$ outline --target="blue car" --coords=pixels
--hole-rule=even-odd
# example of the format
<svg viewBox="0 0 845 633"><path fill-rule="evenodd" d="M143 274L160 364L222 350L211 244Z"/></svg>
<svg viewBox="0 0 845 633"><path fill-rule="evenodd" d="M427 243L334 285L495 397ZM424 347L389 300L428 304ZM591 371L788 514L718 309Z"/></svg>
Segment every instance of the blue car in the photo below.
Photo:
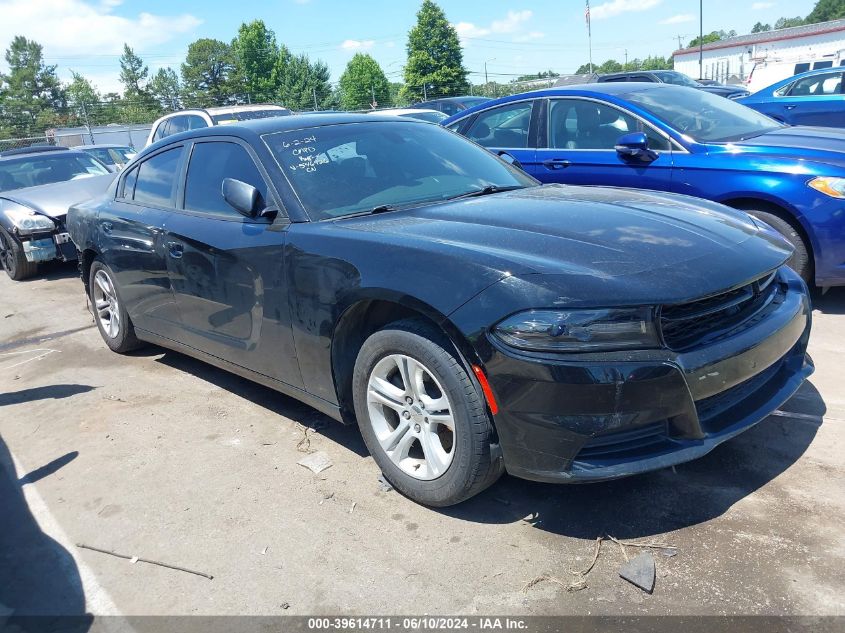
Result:
<svg viewBox="0 0 845 633"><path fill-rule="evenodd" d="M524 169L543 183L615 186L668 191L709 199L748 213L780 232L795 248L790 264L808 283L824 287L845 285L845 130L786 126L735 102L695 89L659 83L608 83L543 90L506 97L476 107L444 120L443 125L464 135ZM650 239L631 225L631 239ZM702 261L702 272L709 264Z"/></svg>
<svg viewBox="0 0 845 633"><path fill-rule="evenodd" d="M845 127L845 95L842 90L844 67L832 67L805 72L781 81L737 101L785 124L834 127Z"/></svg>

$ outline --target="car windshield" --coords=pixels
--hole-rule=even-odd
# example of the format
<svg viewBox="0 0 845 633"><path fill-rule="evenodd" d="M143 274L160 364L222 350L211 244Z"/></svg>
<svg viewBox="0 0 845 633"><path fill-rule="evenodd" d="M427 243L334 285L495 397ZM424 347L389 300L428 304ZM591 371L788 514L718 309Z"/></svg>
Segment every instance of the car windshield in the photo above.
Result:
<svg viewBox="0 0 845 633"><path fill-rule="evenodd" d="M286 109L270 108L269 109L236 111L232 112L211 115L211 119L215 125L222 125L236 122L290 115L290 111Z"/></svg>
<svg viewBox="0 0 845 633"><path fill-rule="evenodd" d="M537 181L469 141L438 126L401 120L339 124L264 135L263 139L276 158L308 213L315 221L441 201L467 194L490 193L498 190L536 186Z"/></svg>
<svg viewBox="0 0 845 633"><path fill-rule="evenodd" d="M51 152L42 154L11 158L0 161L0 192L100 175L110 173L103 164L86 154L73 152Z"/></svg>
<svg viewBox="0 0 845 633"><path fill-rule="evenodd" d="M680 72L664 71L657 71L653 73L660 78L662 82L677 85L691 87L699 87L701 84L697 82Z"/></svg>
<svg viewBox="0 0 845 633"><path fill-rule="evenodd" d="M755 137L784 126L770 118L736 102L705 91L669 86L665 86L661 88L641 89L625 94L624 98L647 111L681 134L690 141L699 142L733 142Z"/></svg>

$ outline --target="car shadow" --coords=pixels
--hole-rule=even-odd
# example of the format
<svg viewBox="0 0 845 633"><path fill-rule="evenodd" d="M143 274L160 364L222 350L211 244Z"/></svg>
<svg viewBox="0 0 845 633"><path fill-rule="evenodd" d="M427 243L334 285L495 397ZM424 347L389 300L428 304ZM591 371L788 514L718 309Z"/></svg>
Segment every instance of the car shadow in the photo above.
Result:
<svg viewBox="0 0 845 633"><path fill-rule="evenodd" d="M781 411L797 413L795 418L773 415L747 431L721 445L700 459L668 469L608 482L579 485L558 485L534 483L506 476L497 484L480 495L457 506L440 510L445 514L468 521L499 524L525 521L546 532L584 539L593 539L605 535L628 539L643 538L703 523L720 516L741 500L767 484L788 469L804 454L822 423L826 405L812 383L806 382L795 396L781 407Z"/></svg>
<svg viewBox="0 0 845 633"><path fill-rule="evenodd" d="M362 458L370 455L356 426L342 424L326 415L295 399L269 388L180 353L167 350L157 361L172 368L191 374L216 386L236 394L266 409L273 414L285 417L317 431L323 436L352 451Z"/></svg>
<svg viewBox="0 0 845 633"><path fill-rule="evenodd" d="M85 595L77 565L70 553L57 542L43 532L31 511L23 492L23 486L36 475L45 476L48 469L54 472L73 458L69 454L34 471L20 480L16 477L11 456L5 443L0 437L0 497L3 509L0 513L0 629L29 631L53 629L81 633L90 629L92 617L86 613Z"/></svg>
<svg viewBox="0 0 845 633"><path fill-rule="evenodd" d="M39 264L37 274L30 280L45 280L50 281L78 277L80 275L77 261L68 262L56 261L51 261Z"/></svg>
<svg viewBox="0 0 845 633"><path fill-rule="evenodd" d="M813 293L812 299L813 309L826 314L835 314L833 315L845 314L845 287L837 287L830 289L824 293L817 289Z"/></svg>
<svg viewBox="0 0 845 633"><path fill-rule="evenodd" d="M799 414L794 418L783 415L773 415L700 459L668 469L614 481L581 485L555 485L527 481L505 475L499 482L479 495L456 506L434 510L449 516L478 523L504 524L525 521L548 532L577 538L592 539L605 534L627 539L642 538L709 521L723 514L736 503L765 485L792 466L804 453L813 440L827 410L821 395L810 382L805 382L796 394L779 410ZM273 413L318 430L321 435L363 457L369 454L356 426L345 426L292 398L177 352L166 351L158 361L172 368L187 372L223 389L236 393Z"/></svg>

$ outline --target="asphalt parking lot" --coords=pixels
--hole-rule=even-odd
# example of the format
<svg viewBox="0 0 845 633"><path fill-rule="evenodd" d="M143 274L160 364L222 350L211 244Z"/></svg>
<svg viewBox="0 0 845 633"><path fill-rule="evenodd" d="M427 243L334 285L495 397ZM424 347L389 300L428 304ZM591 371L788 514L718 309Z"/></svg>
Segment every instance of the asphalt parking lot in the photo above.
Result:
<svg viewBox="0 0 845 633"><path fill-rule="evenodd" d="M50 266L37 279L17 284L0 275L0 496L7 511L0 513L0 603L17 613L174 614L568 614L845 614L844 449L845 288L817 297L810 349L817 372L779 413L700 460L669 470L607 484L561 487L506 478L476 498L448 510L427 509L379 486L377 469L354 427L344 427L296 401L179 354L151 347L124 358L108 351L92 322L73 266ZM551 581L525 586L543 573L565 580L592 561L596 537L605 535L638 542L661 542L678 549L671 558L657 552L657 582L652 596L617 577L624 555L618 545L605 541L585 589L571 592ZM77 548L79 543L201 571L214 579ZM318 475L297 464L307 450L326 451L334 465Z"/></svg>

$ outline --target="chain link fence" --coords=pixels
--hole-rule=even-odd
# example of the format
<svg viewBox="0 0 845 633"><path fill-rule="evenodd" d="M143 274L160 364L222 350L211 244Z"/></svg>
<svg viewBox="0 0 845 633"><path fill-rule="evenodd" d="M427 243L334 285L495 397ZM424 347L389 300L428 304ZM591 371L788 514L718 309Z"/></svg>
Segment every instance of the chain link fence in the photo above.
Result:
<svg viewBox="0 0 845 633"><path fill-rule="evenodd" d="M0 151L43 145L70 147L85 145L98 145L111 144L127 146L136 150L142 149L145 145L151 128L151 124L141 125L109 125L105 126L49 129L43 135L8 139L0 139Z"/></svg>

